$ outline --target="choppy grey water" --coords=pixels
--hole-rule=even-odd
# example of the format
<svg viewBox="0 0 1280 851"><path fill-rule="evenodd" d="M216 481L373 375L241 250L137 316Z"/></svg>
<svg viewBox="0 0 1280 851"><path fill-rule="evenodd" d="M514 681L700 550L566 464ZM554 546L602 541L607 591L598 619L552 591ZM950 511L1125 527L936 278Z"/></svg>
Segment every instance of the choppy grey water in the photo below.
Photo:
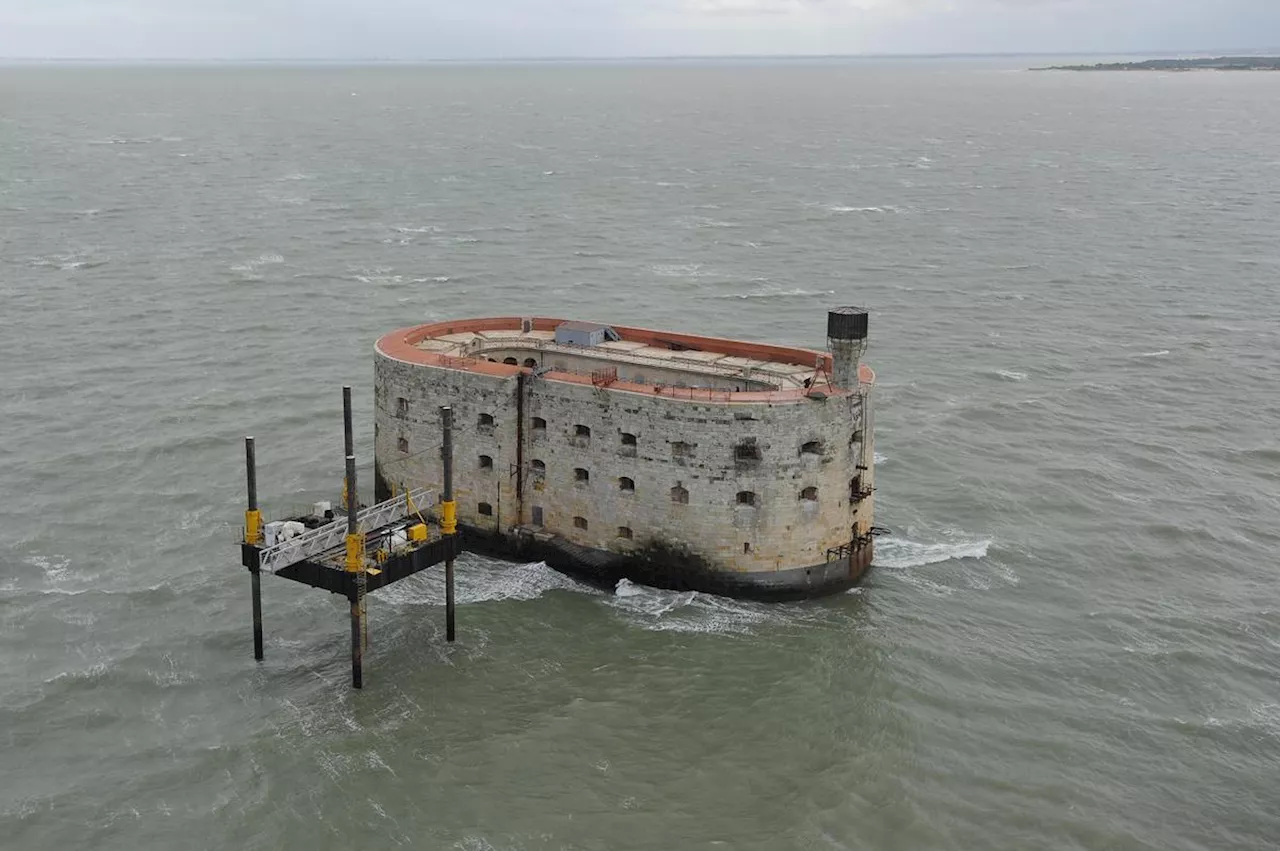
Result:
<svg viewBox="0 0 1280 851"><path fill-rule="evenodd" d="M1028 75L1009 63L915 62L384 67L5 68L0 74L0 831L5 849L91 848L824 849L1265 849L1280 841L1280 593L1274 581L1280 502L1278 279L1280 275L1280 74ZM461 567L460 643L445 645L439 575L420 576L374 598L366 690L349 691L345 601L280 580L264 582L268 660L251 661L248 583L233 542L243 503L241 435L258 437L263 493L287 504L328 497L341 485L340 384L356 385L359 453L371 462L371 342L391 328L453 315L546 313L821 346L825 307L849 302L873 309L872 361L878 372L879 523L892 529L865 589L814 604L767 606L631 587L600 595L545 569L469 558Z"/></svg>

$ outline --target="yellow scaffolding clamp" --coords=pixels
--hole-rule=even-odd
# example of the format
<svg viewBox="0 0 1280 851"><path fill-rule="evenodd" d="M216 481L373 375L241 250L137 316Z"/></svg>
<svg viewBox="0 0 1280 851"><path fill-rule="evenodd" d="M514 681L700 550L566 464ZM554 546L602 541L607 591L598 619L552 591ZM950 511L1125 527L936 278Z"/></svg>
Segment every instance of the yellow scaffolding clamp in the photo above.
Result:
<svg viewBox="0 0 1280 851"><path fill-rule="evenodd" d="M359 533L346 535L346 548L345 567L348 572L357 573L362 572L364 565L364 533Z"/></svg>
<svg viewBox="0 0 1280 851"><path fill-rule="evenodd" d="M245 543L252 545L256 545L262 543L263 533L263 527L261 510L251 509L245 512Z"/></svg>

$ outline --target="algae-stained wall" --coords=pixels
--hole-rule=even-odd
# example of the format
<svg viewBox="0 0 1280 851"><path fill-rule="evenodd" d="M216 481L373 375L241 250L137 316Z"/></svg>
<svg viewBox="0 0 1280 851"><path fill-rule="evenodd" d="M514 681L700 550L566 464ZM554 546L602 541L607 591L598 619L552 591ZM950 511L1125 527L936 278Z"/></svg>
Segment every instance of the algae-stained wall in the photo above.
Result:
<svg viewBox="0 0 1280 851"><path fill-rule="evenodd" d="M525 377L525 503L519 511L516 489L517 380L404 363L379 355L376 364L376 455L380 477L391 485L441 487L439 405L452 404L455 412L455 494L462 523L505 532L517 525L533 525L539 508L542 528L584 546L623 552L656 544L684 548L727 570L771 570L824 563L827 549L850 542L856 513L863 533L870 525L871 499L852 506L849 488L862 454L861 405L857 396L774 404L701 403ZM687 503L673 499L673 488L687 492ZM739 494L753 494L754 505L740 505Z"/></svg>

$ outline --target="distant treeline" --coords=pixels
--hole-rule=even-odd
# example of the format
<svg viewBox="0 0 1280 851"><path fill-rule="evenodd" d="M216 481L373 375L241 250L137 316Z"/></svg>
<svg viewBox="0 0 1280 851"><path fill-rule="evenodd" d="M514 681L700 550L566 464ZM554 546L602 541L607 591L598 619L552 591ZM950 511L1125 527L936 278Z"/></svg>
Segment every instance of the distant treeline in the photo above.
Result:
<svg viewBox="0 0 1280 851"><path fill-rule="evenodd" d="M1155 59L1138 62L1116 63L1103 63L1092 65L1055 66L1030 69L1035 71L1054 70L1077 71L1179 71L1208 69L1212 70L1273 71L1280 71L1280 57L1220 57L1216 58L1186 59Z"/></svg>

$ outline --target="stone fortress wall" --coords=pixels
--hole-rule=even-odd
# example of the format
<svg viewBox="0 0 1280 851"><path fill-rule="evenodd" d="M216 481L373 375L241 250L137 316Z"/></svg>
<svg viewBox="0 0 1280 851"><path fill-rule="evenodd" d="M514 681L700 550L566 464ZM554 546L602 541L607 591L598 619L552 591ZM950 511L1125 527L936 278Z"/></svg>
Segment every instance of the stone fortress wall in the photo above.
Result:
<svg viewBox="0 0 1280 851"><path fill-rule="evenodd" d="M413 486L442 486L440 405L454 406L454 484L459 520L467 526L510 535L517 527L548 532L585 547L617 553L673 548L696 555L724 571L775 571L825 563L829 551L870 532L873 513L872 434L864 425L863 397L859 393L801 396L783 401L715 401L558 380L528 368L502 375L455 368L448 363L414 363L378 350L375 368L375 446L380 494ZM559 359L547 367L566 368L566 357L508 345L489 353L523 366L527 360Z"/></svg>

